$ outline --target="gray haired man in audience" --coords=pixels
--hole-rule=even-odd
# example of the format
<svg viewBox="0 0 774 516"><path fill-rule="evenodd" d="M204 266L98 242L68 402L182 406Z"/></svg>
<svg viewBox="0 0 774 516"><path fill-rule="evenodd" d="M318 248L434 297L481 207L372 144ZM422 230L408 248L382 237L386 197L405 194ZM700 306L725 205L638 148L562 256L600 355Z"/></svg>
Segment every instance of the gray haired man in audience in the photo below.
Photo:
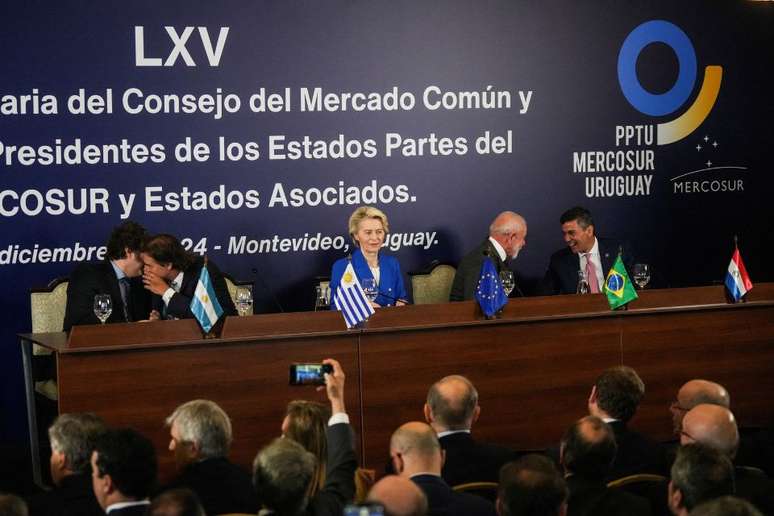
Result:
<svg viewBox="0 0 774 516"><path fill-rule="evenodd" d="M258 504L249 473L228 460L228 456L232 439L232 426L228 415L214 402L200 399L187 402L181 405L165 420L170 429L169 451L173 451L180 475L167 487L173 488L187 487L197 494L207 514L244 513L255 513L258 509Z"/></svg>
<svg viewBox="0 0 774 516"><path fill-rule="evenodd" d="M668 490L668 501L671 512L676 516L686 516L693 508L702 503L722 496L734 494L734 484L733 467L730 460L724 455L716 450L697 444L689 444L679 448L676 459L671 469L671 479Z"/></svg>
<svg viewBox="0 0 774 516"><path fill-rule="evenodd" d="M106 430L104 422L96 415L89 413L71 413L58 416L48 431L51 446L50 467L51 476L55 487L50 491L42 493L29 500L30 513L34 515L55 515L78 514L86 516L103 514L92 489L90 458L97 438Z"/></svg>

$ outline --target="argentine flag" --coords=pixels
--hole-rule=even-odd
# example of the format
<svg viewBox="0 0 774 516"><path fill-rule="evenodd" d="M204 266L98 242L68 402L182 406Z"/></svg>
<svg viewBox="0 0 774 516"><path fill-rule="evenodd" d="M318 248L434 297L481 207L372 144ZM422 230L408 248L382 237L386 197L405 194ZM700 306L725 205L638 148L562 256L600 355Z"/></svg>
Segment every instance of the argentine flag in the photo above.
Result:
<svg viewBox="0 0 774 516"><path fill-rule="evenodd" d="M339 288L336 291L334 302L337 309L342 312L346 324L348 328L352 328L361 322L368 319L375 311L365 294L358 280L351 263L349 262L342 276Z"/></svg>
<svg viewBox="0 0 774 516"><path fill-rule="evenodd" d="M736 248L729 264L725 281L725 285L734 301L738 302L747 292L754 287L747 272L738 248Z"/></svg>
<svg viewBox="0 0 774 516"><path fill-rule="evenodd" d="M217 322L224 312L219 303L209 275L206 262L201 270L200 276L190 305L190 309L205 333L208 333Z"/></svg>

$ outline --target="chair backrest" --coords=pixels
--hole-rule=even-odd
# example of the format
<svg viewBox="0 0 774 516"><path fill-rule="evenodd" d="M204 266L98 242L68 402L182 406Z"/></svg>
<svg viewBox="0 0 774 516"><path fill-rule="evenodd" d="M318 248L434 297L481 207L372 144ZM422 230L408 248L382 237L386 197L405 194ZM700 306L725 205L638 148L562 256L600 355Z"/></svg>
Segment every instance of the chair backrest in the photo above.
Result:
<svg viewBox="0 0 774 516"><path fill-rule="evenodd" d="M656 515L667 514L671 514L667 504L668 478L660 475L642 473L644 474L636 474L624 477L611 481L607 484L609 488L614 488L646 499L650 502L652 514Z"/></svg>
<svg viewBox="0 0 774 516"><path fill-rule="evenodd" d="M449 301L449 297L456 270L453 266L435 262L422 271L414 273L410 273L413 295L413 300L415 304L432 304L445 303Z"/></svg>
<svg viewBox="0 0 774 516"><path fill-rule="evenodd" d="M659 483L668 479L662 475L652 474L647 474L644 473L640 474L635 474L613 480L606 485L611 488L620 488L629 486L633 484L654 483Z"/></svg>
<svg viewBox="0 0 774 516"><path fill-rule="evenodd" d="M253 291L253 282L249 281L239 281L234 279L233 277L226 273L222 273L225 282L230 296L235 306L237 306L236 293L239 288L245 288L249 290L252 295Z"/></svg>
<svg viewBox="0 0 774 516"><path fill-rule="evenodd" d="M457 492L463 492L479 496L487 499L493 502L496 500L498 492L498 483L485 481L481 481L479 482L470 482L453 486L452 489Z"/></svg>
<svg viewBox="0 0 774 516"><path fill-rule="evenodd" d="M67 293L68 279L65 277L52 280L46 287L31 289L30 293L31 313L31 328L33 333L48 332L58 332L62 330L64 319L67 300Z"/></svg>

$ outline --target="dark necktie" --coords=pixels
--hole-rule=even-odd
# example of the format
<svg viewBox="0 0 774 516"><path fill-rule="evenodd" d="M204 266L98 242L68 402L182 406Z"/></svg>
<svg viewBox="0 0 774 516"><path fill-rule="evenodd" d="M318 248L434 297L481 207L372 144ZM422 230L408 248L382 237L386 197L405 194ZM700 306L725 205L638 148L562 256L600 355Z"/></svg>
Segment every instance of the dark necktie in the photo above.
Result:
<svg viewBox="0 0 774 516"><path fill-rule="evenodd" d="M129 308L129 304L131 287L130 281L128 277L122 277L119 281L121 294L123 303L123 310L126 322L131 322L132 320Z"/></svg>

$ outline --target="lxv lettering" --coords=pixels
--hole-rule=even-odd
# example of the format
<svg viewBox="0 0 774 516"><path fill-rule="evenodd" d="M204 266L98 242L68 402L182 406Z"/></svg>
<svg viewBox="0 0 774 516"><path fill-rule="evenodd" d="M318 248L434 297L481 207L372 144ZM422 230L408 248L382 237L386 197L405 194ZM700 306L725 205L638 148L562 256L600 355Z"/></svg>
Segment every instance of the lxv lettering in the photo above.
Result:
<svg viewBox="0 0 774 516"><path fill-rule="evenodd" d="M203 48L210 66L215 67L219 64L230 27L221 27L218 36L216 44L214 48L206 27L196 27L188 26L184 28L182 34L178 34L175 28L171 26L164 27L172 43L172 47L169 54L164 61L159 57L149 57L145 55L144 32L144 26L135 26L135 62L136 66L158 67L162 66L169 67L174 65L179 57L191 68L197 65L188 50L187 43L196 28L198 32Z"/></svg>

